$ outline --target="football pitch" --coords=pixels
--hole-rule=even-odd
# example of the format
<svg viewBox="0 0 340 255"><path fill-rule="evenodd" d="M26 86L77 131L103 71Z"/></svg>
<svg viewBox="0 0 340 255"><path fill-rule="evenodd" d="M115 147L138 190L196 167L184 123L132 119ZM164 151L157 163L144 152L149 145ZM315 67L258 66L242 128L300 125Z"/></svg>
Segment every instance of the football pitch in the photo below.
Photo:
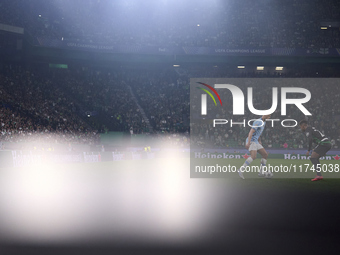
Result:
<svg viewBox="0 0 340 255"><path fill-rule="evenodd" d="M214 245L233 244L243 251L245 248L238 238L240 236L249 243L249 247L258 247L258 244L264 237L268 243L281 244L275 234L279 230L282 241L290 237L292 245L308 244L312 235L307 232L302 232L298 229L313 224L313 228L322 230L324 224L331 225L338 217L338 212L334 206L340 190L340 180L329 173L324 173L325 180L314 182L309 181L315 174L311 172L301 173L295 177L286 178L275 173L272 179L258 178L256 173L245 173L245 180L240 179L237 173L228 173L225 178L190 178L190 159L175 155L169 157L149 159L55 165L50 164L25 168L0 168L0 201L1 205L0 223L3 227L0 231L0 241L4 243L14 243L18 241L26 243L69 243L74 244L85 243L94 245L98 243L118 244L131 243L142 246L159 244L170 245L177 243L185 245L198 244L195 248ZM267 162L274 165L309 164L309 161L285 160L272 159ZM213 160L220 164L232 164L238 167L244 163L243 159ZM322 222L314 223L316 214L323 218ZM332 237L330 233L322 237L326 240ZM261 160L257 159L252 164L257 166ZM333 232L337 229L330 227ZM326 161L334 163L338 161Z"/></svg>
<svg viewBox="0 0 340 255"><path fill-rule="evenodd" d="M110 179L113 175L116 181L127 176L134 180L137 176L141 180L154 179L161 173L164 178L168 175L172 177L174 173L178 173L178 178L185 182L195 182L195 179L222 179L218 182L223 182L233 186L243 187L244 186L264 187L279 189L306 189L340 192L340 161L332 160L324 160L320 161L323 169L322 174L324 179L317 182L311 182L311 180L316 174L310 161L308 160L295 160L269 159L267 163L274 175L273 178L262 178L258 177L257 172L260 162L259 158L253 161L251 165L254 169L244 173L245 180L240 179L235 169L239 169L244 162L244 159L204 159L204 164L211 165L228 166L235 171L229 171L220 175L208 174L203 176L209 178L190 178L190 159L181 157L169 157L164 158L133 160L128 160L105 162L95 162L91 163L46 165L34 166L27 168L0 168L2 174L15 171L20 177L20 173L38 173L45 175L50 171L64 175L77 176L81 179L89 175L99 178Z"/></svg>
<svg viewBox="0 0 340 255"><path fill-rule="evenodd" d="M272 167L271 171L274 173L273 178L259 178L256 172L260 164L260 159L256 159L251 165L254 169L244 173L245 180L240 179L237 172L227 172L217 177L213 174L207 175L209 177L204 179L220 179L224 182L230 185L240 187L245 186L264 187L279 189L308 189L340 192L340 161L330 160L326 160L320 161L324 170L322 172L324 179L317 182L311 182L311 180L316 174L310 161L308 160L295 160L269 159L266 165ZM41 166L35 167L43 171L57 171L63 173L67 172L81 176L91 175L99 177L109 177L115 176L116 180L123 178L125 179L127 175L132 179L139 178L142 180L153 179L161 173L165 179L167 174L172 177L174 173L180 173L177 177L186 182L195 182L195 178L190 178L190 159L181 157L176 158L170 157L168 158L162 158L147 160L127 160L108 162L102 162ZM244 159L205 159L203 163L207 164L233 167L238 170L244 162ZM15 171L23 170L25 168L19 168Z"/></svg>
<svg viewBox="0 0 340 255"><path fill-rule="evenodd" d="M163 179L168 175L175 180L188 183L193 182L197 179L222 179L218 181L238 188L247 187L282 189L315 190L338 192L340 191L340 173L339 168L340 162L333 160L326 160L320 161L324 169L322 173L324 179L317 182L311 182L311 180L316 174L310 161L308 160L296 160L268 159L267 166L273 167L274 171L272 170L274 174L273 178L259 178L256 171L260 164L260 159L256 159L251 165L255 170L244 173L245 180L240 179L237 172L227 172L217 177L213 174L207 174L208 178L190 178L190 159L181 157L170 157L168 158L160 158L148 160L127 160L108 162L102 162L41 166L35 167L43 172L50 171L67 174L67 172L72 176L77 175L81 178L88 175L98 178L108 178L108 180L114 176L115 181L121 179L125 180L128 176L132 179L138 178L142 181L151 179L154 180L161 175ZM207 164L225 166L234 166L234 169L239 169L244 162L244 159L205 159L203 163ZM20 168L13 170L18 173L25 168ZM35 168L30 167L30 171ZM286 172L288 168L291 172Z"/></svg>

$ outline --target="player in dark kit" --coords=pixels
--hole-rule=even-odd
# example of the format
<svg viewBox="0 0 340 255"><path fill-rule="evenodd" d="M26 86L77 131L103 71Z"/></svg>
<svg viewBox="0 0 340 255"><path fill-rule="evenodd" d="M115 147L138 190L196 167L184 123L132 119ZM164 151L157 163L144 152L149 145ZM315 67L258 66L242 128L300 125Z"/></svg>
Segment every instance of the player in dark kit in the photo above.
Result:
<svg viewBox="0 0 340 255"><path fill-rule="evenodd" d="M313 164L316 171L317 175L312 181L316 181L324 179L323 178L321 174L321 165L319 159L320 157L325 156L327 152L331 149L331 143L327 137L322 133L318 130L313 127L309 126L308 127L308 122L306 120L302 120L299 124L301 129L306 135L308 139L308 150L306 154L308 157L312 148L312 144L313 142L317 144L317 145L313 150L310 159Z"/></svg>

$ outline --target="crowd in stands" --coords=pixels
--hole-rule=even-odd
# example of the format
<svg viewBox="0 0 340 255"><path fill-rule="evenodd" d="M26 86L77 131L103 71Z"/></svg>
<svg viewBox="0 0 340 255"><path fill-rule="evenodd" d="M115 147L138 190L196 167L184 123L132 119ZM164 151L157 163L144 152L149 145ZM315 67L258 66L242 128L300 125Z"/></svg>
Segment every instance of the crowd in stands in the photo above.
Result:
<svg viewBox="0 0 340 255"><path fill-rule="evenodd" d="M80 68L74 71L53 71L53 80L58 82L63 89L71 98L77 102L82 111L86 113L87 119L91 125L102 132L113 131L128 131L132 126L134 133L144 133L148 132L148 128L141 114L139 109L133 99L129 90L127 81L128 77L123 72L115 71L100 71L84 68Z"/></svg>
<svg viewBox="0 0 340 255"><path fill-rule="evenodd" d="M189 121L189 80L187 76L181 77L172 69L147 71L138 69L132 69L97 71L84 69L80 68L75 71L53 71L53 80L58 82L69 95L81 105L81 108L89 112L95 112L95 115L91 115L88 119L92 126L97 126L100 131L110 130L121 131L128 131L132 130L134 134L149 133L151 128L155 131L171 133L188 131ZM141 113L141 109L138 107L137 102L145 112L146 118ZM149 119L149 126L146 119ZM104 125L97 125L101 123Z"/></svg>
<svg viewBox="0 0 340 255"><path fill-rule="evenodd" d="M2 124L1 129L3 141L17 142L32 141L38 138L59 143L83 143L91 145L99 142L99 133L111 131L122 131L137 134L149 133L152 128L157 132L165 134L188 131L189 115L189 104L188 100L189 92L188 79L184 90L179 80L177 81L175 75L160 76L156 73L143 75L144 71L128 70L99 71L85 68L77 68L73 70L43 69L36 67L24 68L20 66L5 66L0 75L1 82L0 87L0 98L2 105L0 109ZM147 114L143 117L137 104L138 100ZM136 97L133 101L129 86L133 90ZM146 118L150 119L150 124L146 124ZM186 127L183 123L183 118L186 118ZM172 81L178 82L176 87ZM181 107L186 104L186 109Z"/></svg>
<svg viewBox="0 0 340 255"><path fill-rule="evenodd" d="M322 21L340 21L340 2L329 0L300 0L284 1L276 0L240 1L236 0L222 1L188 1L113 1L79 0L72 1L62 0L51 1L21 0L5 0L0 3L1 12L0 22L23 27L31 34L35 36L44 36L60 40L111 45L132 45L166 47L181 46L242 48L243 47L318 48L340 47L340 33L339 28L320 30Z"/></svg>
<svg viewBox="0 0 340 255"><path fill-rule="evenodd" d="M129 78L128 81L146 114L149 118L151 124L154 130L159 130L159 131L175 133L188 131L189 121L189 80L185 77L180 77L172 70L166 70L168 71L154 72L147 72L139 71L129 74Z"/></svg>
<svg viewBox="0 0 340 255"><path fill-rule="evenodd" d="M114 131L132 132L132 134L147 134L151 132L164 139L181 145L189 143L189 131L192 135L191 142L197 145L211 145L217 147L243 147L249 130L240 126L230 127L212 128L210 123L194 125L189 129L190 117L190 107L199 107L194 101L190 103L190 77L278 77L276 73L236 73L215 68L190 68L184 69L168 68L155 70L151 69L125 69L99 70L88 68L74 68L69 70L59 69L24 68L19 66L5 66L0 75L1 123L2 141L13 142L40 140L49 141L53 143L76 143L93 145L98 144L100 133ZM340 95L338 87L330 86L320 87L315 84L308 87L312 94L321 96L310 101L307 108L313 110L313 115L307 119L332 139L334 147L340 147L339 121L335 119L340 116ZM297 128L291 129L283 128L278 124L275 128L267 127L265 138L263 142L266 147L281 148L286 142L289 148L302 148L306 142L302 134ZM255 87L254 100L256 109L266 109L271 107L271 91ZM208 118L226 118L231 115L232 105L231 94L221 94L225 106ZM300 120L306 117L298 111L288 108L287 118ZM248 112L244 119L255 118ZM292 77L298 76L303 77L294 71ZM286 72L285 76L289 78L290 73ZM140 112L143 108L145 115ZM133 100L131 91L135 96Z"/></svg>
<svg viewBox="0 0 340 255"><path fill-rule="evenodd" d="M40 72L33 72L24 69L19 66L12 67L6 66L0 76L0 99L2 104L0 109L1 119L1 125L0 129L2 141L19 142L27 142L41 139L55 143L77 143L94 144L99 141L98 130L95 130L77 114L77 107L72 100L60 87L57 81L47 77L42 76Z"/></svg>

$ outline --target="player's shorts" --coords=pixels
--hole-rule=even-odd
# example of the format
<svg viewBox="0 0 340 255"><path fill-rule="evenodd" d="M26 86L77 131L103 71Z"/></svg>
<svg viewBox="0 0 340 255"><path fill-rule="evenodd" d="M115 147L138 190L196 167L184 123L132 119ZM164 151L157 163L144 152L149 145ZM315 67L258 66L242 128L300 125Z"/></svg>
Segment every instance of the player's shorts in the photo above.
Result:
<svg viewBox="0 0 340 255"><path fill-rule="evenodd" d="M259 143L251 142L250 144L249 151L257 150L255 151L257 151L263 148L263 146Z"/></svg>
<svg viewBox="0 0 340 255"><path fill-rule="evenodd" d="M321 156L325 156L327 152L331 149L332 145L331 147L331 143L323 143L325 144L320 144L315 147L313 151L317 153Z"/></svg>

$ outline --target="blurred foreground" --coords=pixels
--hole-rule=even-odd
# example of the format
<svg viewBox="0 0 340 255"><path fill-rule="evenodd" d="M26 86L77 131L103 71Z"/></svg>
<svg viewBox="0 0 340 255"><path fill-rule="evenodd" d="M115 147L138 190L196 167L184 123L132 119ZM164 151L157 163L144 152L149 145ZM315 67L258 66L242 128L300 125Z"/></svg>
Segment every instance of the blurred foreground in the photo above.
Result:
<svg viewBox="0 0 340 255"><path fill-rule="evenodd" d="M335 237L340 209L334 201L339 193L336 189L329 189L325 183L337 180L326 180L322 183L312 183L308 180L274 179L270 180L260 179L190 179L189 160L175 153L162 159L89 163L39 166L27 168L2 168L0 172L0 226L1 254L92 254L131 254L157 254L167 252L183 254L213 254L228 250L233 254L256 254L262 251L271 251L277 254L287 254L294 247L294 252L311 249L311 240L327 243L327 248L334 248L332 241ZM321 189L312 186L323 185ZM313 251L317 251L319 247L313 247ZM292 245L286 246L287 240Z"/></svg>

